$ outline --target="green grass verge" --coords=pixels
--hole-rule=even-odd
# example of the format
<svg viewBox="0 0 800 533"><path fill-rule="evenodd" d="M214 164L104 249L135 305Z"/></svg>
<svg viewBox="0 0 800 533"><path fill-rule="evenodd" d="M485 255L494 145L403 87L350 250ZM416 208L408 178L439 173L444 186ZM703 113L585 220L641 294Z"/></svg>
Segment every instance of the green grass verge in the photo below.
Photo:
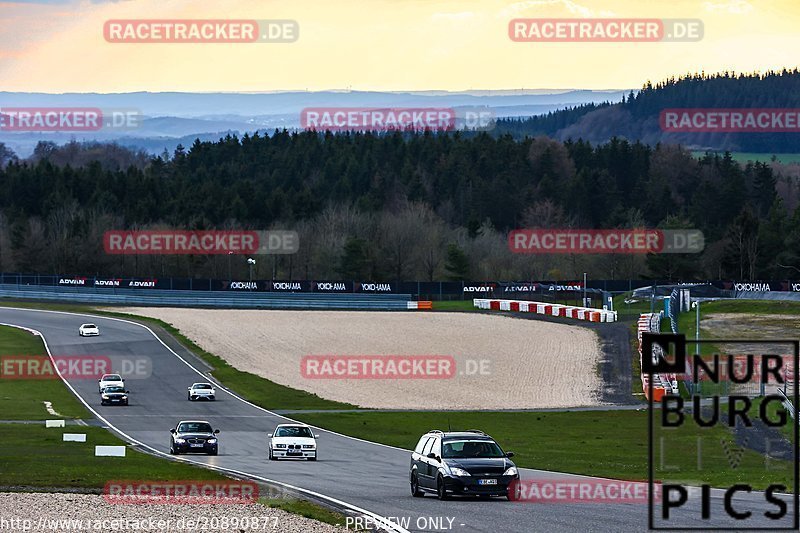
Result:
<svg viewBox="0 0 800 533"><path fill-rule="evenodd" d="M457 429L478 428L492 435L504 449L515 451L514 460L518 466L588 475L635 480L647 480L648 449L647 438L647 411L576 411L572 412L498 412L406 413L356 413L298 414L293 416L307 423L349 435L411 450L422 434L431 429ZM701 480L716 486L725 486L737 481L746 480L761 488L769 484L764 478L764 457L751 450L744 451L741 464L735 469L731 468L720 442L733 440L731 434L725 427L702 428L687 423L677 431L665 430L665 465L678 467L682 479ZM790 482L792 474L791 462L774 460L770 465L777 470L769 479ZM697 468L696 448L698 436L703 439L701 469Z"/></svg>
<svg viewBox="0 0 800 533"><path fill-rule="evenodd" d="M315 503L300 499L274 499L260 498L259 502L271 508L277 508L288 512L335 526L339 525L344 527L346 522L346 518L343 514L333 511Z"/></svg>
<svg viewBox="0 0 800 533"><path fill-rule="evenodd" d="M64 428L46 428L42 425L24 424L0 424L3 444L0 448L0 483L9 486L74 488L102 488L107 481L118 480L149 480L156 481L179 480L220 480L228 478L214 471L153 456L129 448L125 457L94 457L94 445L124 445L125 443L105 429L98 427L71 426ZM62 442L62 434L66 433L87 433L87 443Z"/></svg>
<svg viewBox="0 0 800 533"><path fill-rule="evenodd" d="M102 316L130 319L149 325L161 327L192 352L213 368L211 373L218 381L238 394L246 397L250 402L267 409L291 409L308 410L353 409L358 407L351 404L327 400L308 392L284 386L273 382L251 373L239 370L227 363L224 359L201 348L170 324L158 319L97 309L89 306L27 302L6 302L0 303L5 306L52 310L80 313L86 313Z"/></svg>
<svg viewBox="0 0 800 533"><path fill-rule="evenodd" d="M55 373L49 373L50 378L40 379L22 379L8 376L19 375L19 364L25 364L24 359L33 359L37 364L46 365L50 369L43 343L39 337L18 328L0 326L0 420L39 420L63 418L84 418L92 416L79 401L63 384ZM53 409L62 416L55 416L48 413L43 401L50 401Z"/></svg>
<svg viewBox="0 0 800 533"><path fill-rule="evenodd" d="M468 300L438 301L433 301L432 308L435 311L466 311L473 312L479 310L474 305L473 300Z"/></svg>

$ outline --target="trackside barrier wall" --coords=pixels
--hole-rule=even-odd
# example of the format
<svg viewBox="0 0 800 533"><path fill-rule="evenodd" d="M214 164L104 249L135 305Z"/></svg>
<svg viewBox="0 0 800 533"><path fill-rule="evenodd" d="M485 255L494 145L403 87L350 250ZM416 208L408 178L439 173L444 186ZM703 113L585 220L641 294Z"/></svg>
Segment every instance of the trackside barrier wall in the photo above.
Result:
<svg viewBox="0 0 800 533"><path fill-rule="evenodd" d="M371 294L355 293L333 294L311 293L237 292L161 290L157 289L143 290L132 289L124 292L110 293L99 292L90 288L7 285L0 285L0 298L78 302L83 303L118 305L170 306L185 307L261 308L278 309L369 309L386 310L431 309L430 301L414 302L409 294Z"/></svg>
<svg viewBox="0 0 800 533"><path fill-rule="evenodd" d="M648 374L641 370L640 375L644 394L647 399L650 399L651 395L654 402L660 401L666 393L679 394L676 374L653 374L653 382L650 384ZM642 339L642 333L647 332L652 333L656 333L660 332L660 323L662 316L662 312L657 313L647 313L640 315L637 325L637 330L638 348L640 359L640 369L643 369L642 362L643 358ZM653 358L658 359L662 357L660 346L654 346L653 351Z"/></svg>
<svg viewBox="0 0 800 533"><path fill-rule="evenodd" d="M526 301L485 299L473 299L473 306L479 309L507 311L529 312L543 315L563 317L595 322L615 322L617 319L617 312L591 308L570 306L559 304L544 304Z"/></svg>

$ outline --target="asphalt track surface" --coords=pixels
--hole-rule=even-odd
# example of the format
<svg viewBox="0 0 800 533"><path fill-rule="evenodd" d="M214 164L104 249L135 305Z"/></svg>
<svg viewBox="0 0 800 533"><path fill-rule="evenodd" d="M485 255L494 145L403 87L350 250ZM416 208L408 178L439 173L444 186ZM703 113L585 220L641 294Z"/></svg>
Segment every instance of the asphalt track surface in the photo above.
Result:
<svg viewBox="0 0 800 533"><path fill-rule="evenodd" d="M648 526L647 505L595 503L549 504L510 502L500 498L487 501L464 499L440 501L429 495L424 498L412 498L408 484L409 452L340 435L319 429L319 461L267 461L266 438L276 425L288 419L251 405L219 387L216 402L187 402L186 389L193 381L208 380L178 356L145 327L131 322L85 315L5 308L0 308L0 323L25 327L41 332L52 356L90 355L111 358L114 362L145 358L153 364L143 375L128 377L126 385L130 392L130 406L100 406L96 380L66 377L66 381L91 409L111 426L131 439L164 453L168 451L169 429L182 419L204 419L220 430L220 456L180 456L205 464L245 473L318 493L407 526L396 531L533 532L595 531L600 532L645 531ZM683 527L706 528L712 525L738 529L744 526L774 527L778 524L763 517L763 512L776 510L759 492L734 498L734 505L741 510L752 510L754 518L745 522L721 521L723 502L721 491L714 490L711 499L712 524L701 519L698 499L693 497L676 516ZM522 468L522 479L561 480L576 481L587 478ZM102 332L100 337L80 338L76 331L83 322L95 322ZM787 497L790 519L794 517L793 505ZM779 525L788 525L785 518Z"/></svg>

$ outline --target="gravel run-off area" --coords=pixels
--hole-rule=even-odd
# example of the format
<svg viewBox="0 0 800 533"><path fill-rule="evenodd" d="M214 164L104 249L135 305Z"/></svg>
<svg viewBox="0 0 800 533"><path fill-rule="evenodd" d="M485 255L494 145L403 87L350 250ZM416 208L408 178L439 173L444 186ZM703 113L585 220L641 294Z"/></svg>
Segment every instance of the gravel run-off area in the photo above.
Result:
<svg viewBox="0 0 800 533"><path fill-rule="evenodd" d="M598 405L602 381L596 366L603 355L597 335L593 330L577 326L479 313L233 310L170 308L127 308L114 310L160 319L172 325L202 348L223 358L238 369L256 374L279 384L315 393L324 398L368 408L419 409L507 409L552 408ZM308 378L303 376L303 357L320 355L337 356L437 356L452 357L455 367L446 377L401 379Z"/></svg>
<svg viewBox="0 0 800 533"><path fill-rule="evenodd" d="M0 531L89 531L141 532L252 531L271 531L284 533L336 533L343 529L256 503L242 504L121 504L106 501L102 495L62 493L28 493L0 492Z"/></svg>

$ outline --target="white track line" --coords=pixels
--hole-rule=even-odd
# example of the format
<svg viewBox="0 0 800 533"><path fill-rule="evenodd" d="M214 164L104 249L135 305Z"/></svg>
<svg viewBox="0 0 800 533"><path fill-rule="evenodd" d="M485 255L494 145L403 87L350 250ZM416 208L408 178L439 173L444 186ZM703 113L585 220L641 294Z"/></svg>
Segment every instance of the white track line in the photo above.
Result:
<svg viewBox="0 0 800 533"><path fill-rule="evenodd" d="M355 512L368 516L388 531L399 533L411 533L385 517L335 498L310 490L242 471L220 467L185 458L178 458L156 449L131 437L116 427L88 404L84 399L62 375L53 357L46 339L42 333L33 329L13 324L0 323L0 326L7 326L25 330L41 337L53 367L61 380L83 404L90 411L110 428L131 442L149 450L155 454L169 459L191 463L203 467L223 472L238 474L245 477L249 477L322 499ZM85 315L56 311L23 309L5 307L9 309L33 312L46 312L107 319L136 325L144 328L148 331L166 348L194 371L202 376L207 377L175 352L167 345L148 327L137 323L122 319L92 315ZM222 387L232 396L245 403L273 415L295 422L294 420L278 415L249 402Z"/></svg>
<svg viewBox="0 0 800 533"><path fill-rule="evenodd" d="M52 403L48 401L43 401L44 404L46 409L50 415L59 417L64 418L68 418L54 410L52 407Z"/></svg>

